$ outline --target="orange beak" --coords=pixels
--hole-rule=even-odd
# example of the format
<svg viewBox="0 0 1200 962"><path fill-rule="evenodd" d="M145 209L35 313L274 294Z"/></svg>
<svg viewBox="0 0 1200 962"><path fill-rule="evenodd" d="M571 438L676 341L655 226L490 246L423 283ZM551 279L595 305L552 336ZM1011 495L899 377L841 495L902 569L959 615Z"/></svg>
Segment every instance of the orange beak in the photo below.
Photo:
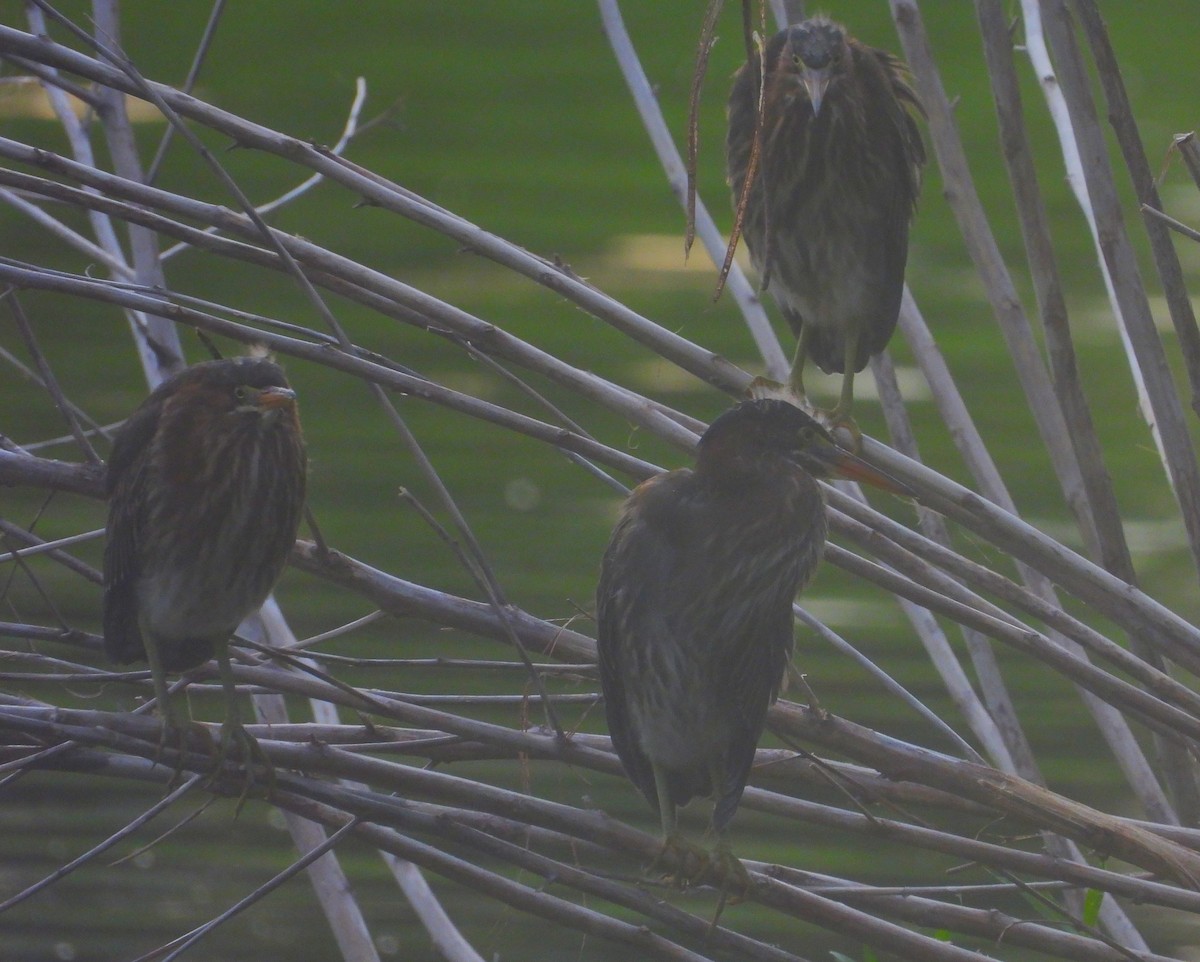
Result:
<svg viewBox="0 0 1200 962"><path fill-rule="evenodd" d="M257 406L264 411L294 406L296 396L293 390L281 387L271 386L259 390L256 400Z"/></svg>
<svg viewBox="0 0 1200 962"><path fill-rule="evenodd" d="M902 482L875 468L857 456L833 444L820 444L809 448L805 453L807 457L816 461L824 470L825 476L835 476L871 485L875 487L903 497L916 497L916 492Z"/></svg>

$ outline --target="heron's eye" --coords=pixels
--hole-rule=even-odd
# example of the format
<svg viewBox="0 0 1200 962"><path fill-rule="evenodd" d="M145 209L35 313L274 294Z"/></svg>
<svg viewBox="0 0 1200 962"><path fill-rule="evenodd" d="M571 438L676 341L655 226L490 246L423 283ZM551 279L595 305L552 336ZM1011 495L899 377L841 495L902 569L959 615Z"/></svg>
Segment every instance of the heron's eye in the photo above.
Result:
<svg viewBox="0 0 1200 962"><path fill-rule="evenodd" d="M793 65L797 67L802 67L802 61L800 55L796 54L792 54L792 59Z"/></svg>
<svg viewBox="0 0 1200 962"><path fill-rule="evenodd" d="M234 397L240 402L245 402L249 397L249 390L245 385L240 385L234 389Z"/></svg>

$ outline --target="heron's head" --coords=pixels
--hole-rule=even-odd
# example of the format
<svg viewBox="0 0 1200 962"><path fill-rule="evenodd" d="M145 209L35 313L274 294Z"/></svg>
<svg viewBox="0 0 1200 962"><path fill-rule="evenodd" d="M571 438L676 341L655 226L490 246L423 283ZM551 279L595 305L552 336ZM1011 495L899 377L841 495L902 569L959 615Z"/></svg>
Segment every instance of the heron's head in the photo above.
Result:
<svg viewBox="0 0 1200 962"><path fill-rule="evenodd" d="M808 414L786 400L765 398L743 401L715 419L700 440L696 470L728 477L770 475L782 469L800 469L813 477L823 479L840 477L867 483L895 493L909 494L903 485L838 445L826 429Z"/></svg>
<svg viewBox="0 0 1200 962"><path fill-rule="evenodd" d="M840 25L822 17L814 17L788 28L779 35L783 38L775 68L792 80L802 85L812 107L813 115L818 115L830 86L851 69L851 56L846 33Z"/></svg>

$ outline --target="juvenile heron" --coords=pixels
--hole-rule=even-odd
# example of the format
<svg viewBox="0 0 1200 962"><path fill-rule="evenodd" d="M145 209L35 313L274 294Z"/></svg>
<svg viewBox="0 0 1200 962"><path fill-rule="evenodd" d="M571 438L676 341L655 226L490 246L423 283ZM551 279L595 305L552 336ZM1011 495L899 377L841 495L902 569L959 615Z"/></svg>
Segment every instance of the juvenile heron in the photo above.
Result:
<svg viewBox="0 0 1200 962"><path fill-rule="evenodd" d="M748 250L763 287L771 290L798 342L791 373L792 392L803 400L803 367L809 356L825 372L843 372L840 399L831 413L832 423L851 422L854 374L887 345L896 325L902 295L910 224L918 196L925 153L915 116L922 111L901 60L853 39L843 27L823 17L813 17L778 33L767 42L762 60L755 54L736 74L728 106L727 170L735 207L741 204L758 127L758 167L746 197L743 226Z"/></svg>
<svg viewBox="0 0 1200 962"><path fill-rule="evenodd" d="M769 707L778 694L793 645L792 600L817 569L826 537L825 503L816 479L838 474L902 493L899 484L839 447L818 423L787 400L760 399L743 402L716 418L700 440L695 469L677 469L644 482L627 499L603 559L597 597L599 666L610 735L626 773L660 816L666 846L676 843L676 809L698 795L715 797L711 826L720 838L740 802Z"/></svg>
<svg viewBox="0 0 1200 962"><path fill-rule="evenodd" d="M265 358L247 357L200 363L163 382L126 421L115 440L105 483L110 501L104 567L104 633L106 654L117 663L148 660L160 714L179 732L187 722L170 706L166 673L192 669L216 655L227 702L221 744L242 736L228 651L229 639L241 621L260 607L279 578L295 538L306 492L306 455L295 399L280 368Z"/></svg>

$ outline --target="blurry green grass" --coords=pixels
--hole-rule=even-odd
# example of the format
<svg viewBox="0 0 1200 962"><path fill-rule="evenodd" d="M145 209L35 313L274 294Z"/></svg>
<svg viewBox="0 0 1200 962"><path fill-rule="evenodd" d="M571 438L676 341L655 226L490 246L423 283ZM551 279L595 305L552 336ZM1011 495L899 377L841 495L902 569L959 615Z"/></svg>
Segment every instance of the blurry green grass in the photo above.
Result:
<svg viewBox="0 0 1200 962"><path fill-rule="evenodd" d="M537 253L559 255L584 276L654 320L758 373L758 362L728 296L713 304L714 270L647 270L618 256L626 235L681 236L683 219L654 159L589 4L521 2L331 4L309 0L278 7L232 4L196 93L221 107L289 133L329 144L337 138L359 74L371 85L366 118L395 104L394 120L363 135L349 157ZM619 498L550 450L409 398L398 404L470 520L511 599L544 618L573 618L585 633L598 562ZM730 402L542 288L456 249L455 243L322 185L272 222L395 275L576 364L707 419ZM237 821L220 805L158 852L154 870L91 871L11 914L13 932L43 950L51 936L73 943L79 960L136 954L149 924L173 933L236 896L291 857L283 834L262 836L266 817L251 805ZM433 508L431 493L364 390L321 368L291 362L313 458L311 505L333 546L402 577L473 597L482 596L442 542L396 495L402 485ZM909 280L1022 511L1061 525L1064 513L998 334L931 167L915 230ZM1171 518L1170 495L1145 439L1111 322L1090 317L1102 292L1089 242L1054 159L1054 139L1025 83L1042 178L1080 339L1079 357L1122 505L1133 520ZM1190 83L1192 0L1156 3L1154 18L1129 3L1104 3L1153 164L1173 133L1196 123ZM145 394L121 317L87 303L23 294L43 347L72 397L104 422L124 417ZM1024 267L969 4L924 4L924 14L1001 250L1020 276ZM1036 663L999 653L1052 786L1103 805L1124 797L1070 687ZM674 1L624 5L631 30L677 138L683 131L701 5ZM352 338L449 384L540 414L447 343L332 299ZM542 926L433 880L486 956L602 959L624 957L607 943ZM933 733L859 672L800 630L797 660L828 708L895 736L941 747ZM866 880L895 880L907 852L880 857L875 843L816 830L781 832L773 821L745 811L734 825L734 843L749 856L796 845L805 867ZM315 313L287 279L190 252L167 266L171 284L249 310L315 326ZM81 826L78 807L39 810L45 828L0 833L0 861L50 868L124 822L127 786L89 786L92 819ZM226 957L259 958L266 945L295 959L329 957L331 943L303 885L294 885L227 929L219 944ZM148 77L180 81L207 13L204 5L125 0L123 44ZM854 622L853 611L838 628L955 725L960 723L902 620ZM700 186L720 223L729 226L721 163L724 91L741 49L733 12L726 14L705 87ZM332 648L360 655L505 657L502 647L412 620L384 621ZM615 778L534 764L531 789L574 804L592 804L653 832L656 819L629 785ZM288 572L278 594L299 636L323 631L367 612L366 604L297 572ZM425 944L373 857L350 845L351 870L375 929L398 942L402 958ZM601 438L668 468L688 458L534 377L530 381ZM302 178L283 163L204 136L250 197L266 201ZM3 430L19 442L66 433L50 406L2 370ZM1150 592L1196 618L1195 574L1184 552L1178 550L1139 559ZM2 253L81 272L89 265L0 208ZM100 594L41 559L32 563L71 623L97 631ZM352 680L410 691L483 691L496 679L444 671L351 673ZM160 184L229 204L211 175L177 142ZM925 459L958 480L966 477L929 403L911 408ZM815 955L832 945L859 957L854 945L756 917L744 906L730 920L754 919L748 930ZM38 528L46 537L104 524L102 507L57 495ZM870 42L897 49L884 3L829 8ZM827 566L807 597L878 606L881 599ZM54 623L38 593L19 575L6 596L7 616ZM46 775L12 788L3 823L47 792L71 787ZM42 508L41 494L0 491L4 517L27 524ZM62 148L53 124L6 119L6 135ZM536 506L522 511L505 496L514 484L537 490ZM469 768L521 788L514 765ZM878 410L866 403L860 420L867 433L883 434ZM493 709L478 716L519 725L519 709ZM0 343L22 354L11 325L0 325ZM129 907L152 885L152 913ZM162 129L145 125L138 135L152 149ZM15 3L4 2L4 22L23 24ZM129 692L109 689L104 698L130 704ZM100 544L77 552L98 566ZM196 859L205 850L222 853L212 866ZM604 730L594 710L582 726ZM204 354L185 333L191 359Z"/></svg>

